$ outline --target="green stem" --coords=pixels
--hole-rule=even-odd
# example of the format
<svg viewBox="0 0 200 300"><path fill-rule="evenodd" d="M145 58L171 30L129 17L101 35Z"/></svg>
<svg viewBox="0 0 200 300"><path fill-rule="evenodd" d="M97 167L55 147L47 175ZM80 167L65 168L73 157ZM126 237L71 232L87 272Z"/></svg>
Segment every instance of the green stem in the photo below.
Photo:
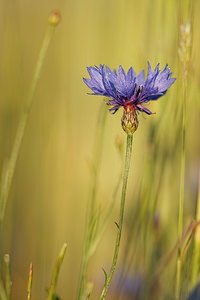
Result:
<svg viewBox="0 0 200 300"><path fill-rule="evenodd" d="M33 271L33 267L31 262L29 269L28 285L27 290L27 300L31 300L31 295L32 283Z"/></svg>
<svg viewBox="0 0 200 300"><path fill-rule="evenodd" d="M5 282L6 290L7 300L10 300L11 298L11 288L12 284L11 279L10 262L10 259L9 254L5 254L4 258L5 266Z"/></svg>
<svg viewBox="0 0 200 300"><path fill-rule="evenodd" d="M97 138L95 143L95 147L93 163L93 173L91 177L90 193L89 210L88 215L89 219L93 218L95 202L97 187L97 182L100 165L102 155L103 143L105 128L105 124L107 113L104 103L102 103L98 119L98 123L96 135Z"/></svg>
<svg viewBox="0 0 200 300"><path fill-rule="evenodd" d="M11 154L4 173L3 173L1 186L0 203L0 223L2 223L4 218L5 210L8 196L13 177L17 160L22 142L30 110L36 90L40 77L41 71L50 41L55 28L55 26L49 20L49 25L48 25L39 55L36 67L31 84L28 95L24 110L20 119L15 138Z"/></svg>
<svg viewBox="0 0 200 300"><path fill-rule="evenodd" d="M116 202L117 194L120 184L122 180L122 175L120 171L120 175L116 186L113 195L113 201L111 202L103 220L97 236L94 241L91 247L90 248L90 256L92 256L98 245L105 231L106 227L108 223L109 217L110 217Z"/></svg>
<svg viewBox="0 0 200 300"><path fill-rule="evenodd" d="M186 109L186 102L185 100L186 96L184 91L183 101L182 114L182 145L181 162L181 166L180 185L180 189L179 206L178 233L178 237L181 238L183 230L183 212L184 194L184 187L185 169L185 127Z"/></svg>
<svg viewBox="0 0 200 300"><path fill-rule="evenodd" d="M131 158L132 146L132 135L127 135L127 142L126 153L124 171L123 182L121 198L120 212L119 219L118 227L118 231L116 239L115 247L112 265L110 271L109 275L106 279L105 283L100 299L101 300L105 299L106 294L113 276L116 266L119 250L120 243L122 230L124 211L126 194L126 190L128 177L130 162Z"/></svg>
<svg viewBox="0 0 200 300"><path fill-rule="evenodd" d="M195 231L195 235L194 242L195 243L194 248L193 260L192 273L192 288L194 288L197 283L197 281L199 270L200 252L200 225L197 225L197 227ZM198 192L197 206L196 213L196 221L199 222L200 220L200 168L199 171L199 175Z"/></svg>
<svg viewBox="0 0 200 300"><path fill-rule="evenodd" d="M181 239L183 231L183 221L184 201L184 195L185 175L185 155L186 157L185 148L185 140L186 120L186 88L187 82L188 81L184 80L183 96L182 113L182 143L181 164L180 185L179 205L178 226L178 236L179 240ZM178 258L177 263L176 292L176 299L180 298L181 278L181 264L182 262L179 257L181 252L181 250L179 246L177 256Z"/></svg>
<svg viewBox="0 0 200 300"><path fill-rule="evenodd" d="M3 283L4 282L0 281L0 299L3 300L7 300L6 293L4 288Z"/></svg>
<svg viewBox="0 0 200 300"><path fill-rule="evenodd" d="M181 283L180 285L181 281L181 268L182 260L179 258L178 257L177 264L177 268L176 283L176 289L175 300L180 300L180 295Z"/></svg>
<svg viewBox="0 0 200 300"><path fill-rule="evenodd" d="M64 258L67 246L67 245L68 244L64 243L63 247L62 247L57 261L55 266L52 279L50 288L48 294L47 300L51 300L53 297L54 292L56 287L59 271Z"/></svg>

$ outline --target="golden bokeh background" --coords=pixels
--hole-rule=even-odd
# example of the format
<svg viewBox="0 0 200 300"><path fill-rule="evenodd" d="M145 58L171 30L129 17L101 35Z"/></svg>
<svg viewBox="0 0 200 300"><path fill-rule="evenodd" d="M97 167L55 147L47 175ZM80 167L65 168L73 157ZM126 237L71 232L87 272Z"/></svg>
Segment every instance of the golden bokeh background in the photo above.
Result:
<svg viewBox="0 0 200 300"><path fill-rule="evenodd" d="M180 21L185 22L192 12L192 54L187 93L186 168L186 201L186 210L185 224L194 215L195 205L195 176L200 157L199 153L200 71L199 64L200 42L199 30L200 20L200 2L195 0L191 11L189 1L131 0L47 0L40 1L25 0L0 0L0 164L1 170L11 151L16 130L24 106L48 20L49 13L55 8L61 11L61 21L56 29L46 58L26 129L9 196L4 223L2 227L3 241L1 246L2 255L9 252L11 260L13 288L12 299L25 299L29 265L33 261L33 299L45 298L56 259L62 244L66 241L68 245L66 256L60 274L57 290L62 299L75 299L77 289L84 235L84 229L90 178L89 164L93 157L95 135L99 110L103 99L99 96L86 95L90 92L81 79L88 76L86 66L104 64L113 69L121 65L127 70L132 65L137 73L144 68L146 73L148 59L154 69L159 61L163 70L167 62L177 80L164 97L151 104L151 110L157 113L151 116L139 116L140 126L134 135L133 152L125 214L128 215L129 208L134 206L134 195L137 195L140 184L144 176L146 158L151 152L151 147L148 143L149 128L158 122L156 137L166 151L167 166L164 171L158 209L163 218L164 229L169 221L176 225L179 188L180 164L180 140L176 141L178 127L176 123L180 121L181 104L183 84L181 67L178 56L179 30ZM100 174L98 182L98 202L104 210L108 206L121 169L121 165L115 143L116 136L120 135L125 144L126 137L120 126L121 110L114 116L108 113L107 117ZM113 251L116 232L114 221L118 218L119 204L118 200L102 240L95 255L91 261L87 278L95 283L92 299L97 299L104 281L102 267L109 268ZM170 143L177 142L176 165L170 161ZM172 238L175 243L176 227Z"/></svg>

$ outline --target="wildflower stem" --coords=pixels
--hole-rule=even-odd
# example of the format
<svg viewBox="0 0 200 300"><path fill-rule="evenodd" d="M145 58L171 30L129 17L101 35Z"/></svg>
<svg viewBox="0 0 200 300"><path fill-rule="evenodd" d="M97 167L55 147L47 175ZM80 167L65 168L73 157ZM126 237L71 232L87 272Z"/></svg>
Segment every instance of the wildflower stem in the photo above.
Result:
<svg viewBox="0 0 200 300"><path fill-rule="evenodd" d="M113 276L116 266L119 250L120 243L122 230L123 223L124 209L125 205L126 191L128 177L132 148L132 135L127 135L127 143L125 161L124 172L122 189L121 200L120 210L118 227L118 231L116 239L115 247L112 265L108 277L106 278L105 283L100 299L101 300L105 299L106 294Z"/></svg>
<svg viewBox="0 0 200 300"><path fill-rule="evenodd" d="M50 288L48 294L47 300L51 300L53 297L54 292L56 287L59 271L64 258L67 246L67 245L65 242L61 249L58 259L55 266L52 279Z"/></svg>
<svg viewBox="0 0 200 300"><path fill-rule="evenodd" d="M49 18L49 23L44 38L39 55L32 81L29 91L24 110L21 116L17 130L11 154L6 167L2 175L1 189L0 198L0 223L3 222L6 205L9 192L13 177L17 160L22 142L28 118L33 100L39 80L42 68L46 55L56 24L52 24L51 20ZM49 17L53 16L53 14Z"/></svg>

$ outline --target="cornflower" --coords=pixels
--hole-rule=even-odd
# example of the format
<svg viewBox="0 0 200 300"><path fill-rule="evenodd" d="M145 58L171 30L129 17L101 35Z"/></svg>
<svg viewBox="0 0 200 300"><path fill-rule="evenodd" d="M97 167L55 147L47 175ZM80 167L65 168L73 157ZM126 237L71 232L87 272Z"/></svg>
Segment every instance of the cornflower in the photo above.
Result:
<svg viewBox="0 0 200 300"><path fill-rule="evenodd" d="M89 79L83 78L86 85L93 91L92 95L101 95L109 98L106 104L112 107L108 110L114 114L122 107L124 109L121 121L122 127L127 134L127 142L125 159L123 180L120 207L119 220L116 224L118 228L113 259L109 274L104 271L105 275L105 283L99 300L104 300L111 281L116 267L121 237L123 222L127 183L130 163L132 150L133 133L137 130L139 122L138 121L138 113L143 112L149 115L153 113L145 105L151 101L159 99L161 96L165 95L169 87L173 84L176 79L171 77L170 69L169 69L167 64L161 73L158 64L153 72L152 72L150 64L148 61L148 73L145 81L144 70L140 72L138 76L136 76L134 69L131 67L126 74L122 66L119 65L118 74L116 70L111 71L109 67L103 65L91 67L91 66L87 68L89 74L91 78Z"/></svg>
<svg viewBox="0 0 200 300"><path fill-rule="evenodd" d="M133 134L136 130L138 126L138 112L143 112L149 115L153 113L146 107L146 104L153 100L156 100L165 94L170 86L173 84L176 79L171 77L173 73L171 73L167 64L161 73L158 64L153 72L152 72L150 63L148 61L148 71L146 81L143 69L137 76L133 68L131 67L126 74L122 66L119 66L118 75L116 70L111 71L109 67L102 65L93 67L91 66L87 68L89 74L91 79L82 78L86 85L93 91L92 95L101 95L110 98L107 103L107 105L112 106L109 110L114 114L122 107L125 109L122 117L122 127L127 134Z"/></svg>

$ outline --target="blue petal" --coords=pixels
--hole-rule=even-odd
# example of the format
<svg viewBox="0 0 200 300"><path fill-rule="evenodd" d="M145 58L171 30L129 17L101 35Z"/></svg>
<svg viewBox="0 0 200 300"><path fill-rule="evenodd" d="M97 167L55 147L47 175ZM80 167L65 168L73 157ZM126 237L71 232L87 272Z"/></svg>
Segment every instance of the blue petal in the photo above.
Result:
<svg viewBox="0 0 200 300"><path fill-rule="evenodd" d="M144 70L142 70L136 78L136 79L135 83L139 86L142 85L143 86L144 85L145 77Z"/></svg>
<svg viewBox="0 0 200 300"><path fill-rule="evenodd" d="M121 81L125 84L126 84L126 74L124 70L120 64L118 71L119 77Z"/></svg>
<svg viewBox="0 0 200 300"><path fill-rule="evenodd" d="M106 89L102 89L97 85L95 84L97 83L95 83L90 79L83 78L84 83L94 92L94 94L98 95L102 95L107 96L107 94L105 90Z"/></svg>
<svg viewBox="0 0 200 300"><path fill-rule="evenodd" d="M116 88L112 81L110 80L112 80L112 76L111 75L113 74L111 74L104 69L103 68L102 78L105 89L109 97L116 98L117 98L117 93Z"/></svg>
<svg viewBox="0 0 200 300"><path fill-rule="evenodd" d="M157 76L159 73L159 63L156 67L153 73L151 70L151 67L149 61L148 63L148 71L147 78L145 84L145 86L149 88L149 87L153 87Z"/></svg>
<svg viewBox="0 0 200 300"><path fill-rule="evenodd" d="M176 79L174 78L170 79L161 81L157 84L156 83L156 87L158 87L158 91L161 93L167 91L168 88L174 83Z"/></svg>
<svg viewBox="0 0 200 300"><path fill-rule="evenodd" d="M92 67L88 67L87 69L92 81L95 82L96 86L97 86L102 89L104 89L103 83L102 80L102 76L99 71L99 70L96 69Z"/></svg>
<svg viewBox="0 0 200 300"><path fill-rule="evenodd" d="M134 82L135 76L135 72L133 68L132 67L128 70L126 78L128 83L131 84L132 84L133 80Z"/></svg>
<svg viewBox="0 0 200 300"><path fill-rule="evenodd" d="M92 79L83 79L86 84L95 94L100 95L106 95L106 93L102 80L102 71L103 67L101 64L100 67L88 67L87 69L89 74L91 78Z"/></svg>
<svg viewBox="0 0 200 300"><path fill-rule="evenodd" d="M124 97L128 99L130 99L133 93L135 84L135 73L133 69L134 68L130 68L127 74L126 76L126 74L122 67L123 66L120 66L118 72L119 75L118 76L115 81L115 85L120 97Z"/></svg>
<svg viewBox="0 0 200 300"><path fill-rule="evenodd" d="M159 75L159 63L155 68L154 72L151 71L151 67L148 61L148 73L146 81L144 87L143 92L141 96L140 103L144 103L149 101L152 100L156 100L165 94L169 87L173 84L176 79L172 78L169 77L171 77L170 70L167 64L161 73Z"/></svg>

